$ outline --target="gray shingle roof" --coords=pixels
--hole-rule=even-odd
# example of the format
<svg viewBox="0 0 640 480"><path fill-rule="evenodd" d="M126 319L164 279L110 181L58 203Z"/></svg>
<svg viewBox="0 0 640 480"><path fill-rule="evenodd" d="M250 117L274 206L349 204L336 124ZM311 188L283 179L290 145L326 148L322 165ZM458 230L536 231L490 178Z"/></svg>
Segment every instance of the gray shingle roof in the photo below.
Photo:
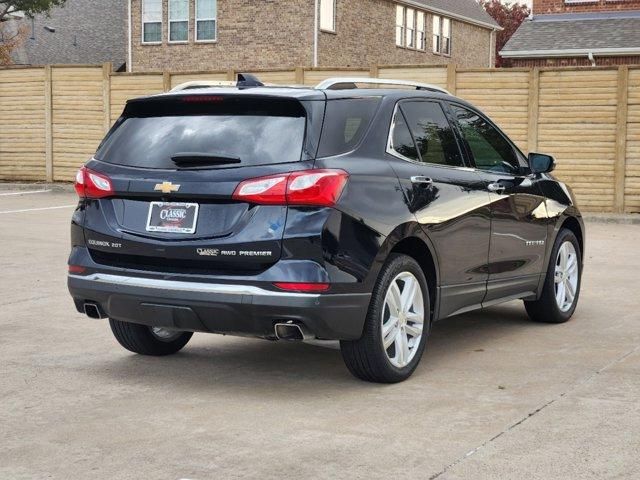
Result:
<svg viewBox="0 0 640 480"><path fill-rule="evenodd" d="M36 15L33 20L26 18L20 21L27 27L29 34L20 51L15 54L17 63L23 63L35 65L50 64L89 64L111 62L117 68L126 61L127 21L127 0L67 0L65 7L56 7L51 10L50 15ZM45 27L56 30L54 32L48 31Z"/></svg>
<svg viewBox="0 0 640 480"><path fill-rule="evenodd" d="M420 4L439 10L483 24L488 24L499 29L499 25L495 21L479 4L476 0L413 0L413 3Z"/></svg>
<svg viewBox="0 0 640 480"><path fill-rule="evenodd" d="M618 13L543 15L539 15L530 20L524 22L504 47L500 54L507 57L520 56L533 56L537 52L541 57L545 52L562 51L587 51L607 49L616 49L624 51L635 48L640 49L640 11Z"/></svg>

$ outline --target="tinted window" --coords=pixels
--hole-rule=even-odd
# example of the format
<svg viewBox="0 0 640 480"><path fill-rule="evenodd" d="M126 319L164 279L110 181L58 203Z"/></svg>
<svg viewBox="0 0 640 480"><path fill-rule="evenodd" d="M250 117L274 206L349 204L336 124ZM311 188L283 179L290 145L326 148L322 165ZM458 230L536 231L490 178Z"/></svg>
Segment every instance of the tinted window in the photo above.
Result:
<svg viewBox="0 0 640 480"><path fill-rule="evenodd" d="M473 155L477 168L487 170L502 172L513 172L519 170L519 163L517 157L516 151L498 130L474 112L458 106L452 106L457 118L464 137Z"/></svg>
<svg viewBox="0 0 640 480"><path fill-rule="evenodd" d="M402 102L401 108L406 118L420 154L421 161L427 163L454 166L463 166L463 160L452 130L440 104L432 102Z"/></svg>
<svg viewBox="0 0 640 480"><path fill-rule="evenodd" d="M413 161L421 161L412 136L401 110L397 110L394 120L391 141L391 148L399 154Z"/></svg>
<svg viewBox="0 0 640 480"><path fill-rule="evenodd" d="M356 147L366 132L377 110L381 99L374 97L369 98L338 100L331 100L326 102L326 111L320 147L318 156L323 157L337 155L351 151Z"/></svg>
<svg viewBox="0 0 640 480"><path fill-rule="evenodd" d="M261 106L257 109L255 101L253 109L238 108L238 105L206 108L200 105L187 106L181 115L171 108L164 108L169 114L159 113L157 107L128 108L134 116L125 116L106 138L96 154L96 158L109 163L146 168L178 168L172 157L181 154L211 155L218 157L239 158L242 166L271 164L300 161L305 134L306 120L302 113L303 109L284 112ZM203 115L206 109L211 112Z"/></svg>

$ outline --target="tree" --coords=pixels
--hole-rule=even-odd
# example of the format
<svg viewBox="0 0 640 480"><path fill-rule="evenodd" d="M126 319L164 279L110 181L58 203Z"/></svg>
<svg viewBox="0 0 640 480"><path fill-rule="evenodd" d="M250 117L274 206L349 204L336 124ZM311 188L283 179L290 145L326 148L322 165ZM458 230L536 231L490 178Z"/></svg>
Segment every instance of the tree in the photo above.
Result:
<svg viewBox="0 0 640 480"><path fill-rule="evenodd" d="M503 60L500 56L499 53L507 42L512 36L522 23L530 14L530 10L528 6L517 2L513 3L507 2L503 3L499 0L481 0L482 5L490 16L504 29L498 32L496 40L496 67L503 66Z"/></svg>
<svg viewBox="0 0 640 480"><path fill-rule="evenodd" d="M9 15L19 12L23 13L29 17L42 13L48 13L52 7L65 5L64 4L66 0L12 0L8 1L0 1L0 23L8 19Z"/></svg>
<svg viewBox="0 0 640 480"><path fill-rule="evenodd" d="M49 13L50 9L56 6L63 6L66 0L16 0L0 1L0 65L5 65L11 63L11 52L21 44L27 34L25 25L20 25L14 28L7 27L7 21L19 12L29 17L43 13Z"/></svg>

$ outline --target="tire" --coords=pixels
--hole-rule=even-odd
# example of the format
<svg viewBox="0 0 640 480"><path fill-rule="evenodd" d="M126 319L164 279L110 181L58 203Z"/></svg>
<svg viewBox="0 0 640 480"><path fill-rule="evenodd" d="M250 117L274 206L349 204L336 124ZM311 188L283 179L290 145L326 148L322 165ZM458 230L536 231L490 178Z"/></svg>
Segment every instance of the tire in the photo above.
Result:
<svg viewBox="0 0 640 480"><path fill-rule="evenodd" d="M564 228L558 234L551 255L541 295L537 301L524 301L525 307L529 317L534 321L544 323L563 323L568 321L574 313L578 303L581 285L582 261L580 247L574 232ZM570 265L575 265L575 282L572 281L573 273L567 273L574 270L568 266L565 273L556 273L558 269L563 270L559 265L562 261L560 251L562 247L566 248L565 252L568 252ZM574 295L570 305L568 303L568 296L571 292L569 285L573 291ZM562 287L565 297L565 301L559 300L563 295L559 292ZM556 285L556 278L561 279Z"/></svg>
<svg viewBox="0 0 640 480"><path fill-rule="evenodd" d="M121 321L113 319L109 319L112 332L120 345L129 351L143 355L156 356L164 356L176 353L182 349L189 341L194 333L191 332L170 332L164 329L158 330L162 335L156 334L151 327Z"/></svg>
<svg viewBox="0 0 640 480"><path fill-rule="evenodd" d="M341 352L346 366L354 376L365 381L381 383L395 383L403 381L410 377L416 368L422 356L430 330L430 301L426 278L419 264L411 257L399 254L392 254L381 270L373 292L365 323L363 336L357 341L341 341ZM404 289L414 284L417 292L409 308L401 308L403 313L397 315L397 323L393 320L386 295L391 295L389 301L393 300L393 304L402 304L404 291L408 298L411 290ZM388 332L385 338L395 340L385 349L383 342L383 328ZM416 343L417 334L420 330L421 334ZM394 298L399 298L400 302L396 303ZM418 292L423 302L419 301Z"/></svg>

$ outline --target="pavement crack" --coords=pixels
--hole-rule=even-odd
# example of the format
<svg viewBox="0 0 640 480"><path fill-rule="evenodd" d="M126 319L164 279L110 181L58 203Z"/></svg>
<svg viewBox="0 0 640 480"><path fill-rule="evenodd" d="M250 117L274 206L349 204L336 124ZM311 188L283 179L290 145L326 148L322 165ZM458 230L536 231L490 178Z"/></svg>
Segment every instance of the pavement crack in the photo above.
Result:
<svg viewBox="0 0 640 480"><path fill-rule="evenodd" d="M584 378L573 383L566 390L521 418L508 426L497 434L444 467L443 469L429 477L429 480L434 480L442 476L448 471L476 453L502 436L521 425L539 413L543 410L561 399L603 372L616 365L621 363L632 355L640 351L640 345L626 352Z"/></svg>
<svg viewBox="0 0 640 480"><path fill-rule="evenodd" d="M12 301L0 303L0 306L10 306L28 302L32 302L30 301L45 299L50 297L53 295L41 295L43 296L38 296L27 298Z"/></svg>

